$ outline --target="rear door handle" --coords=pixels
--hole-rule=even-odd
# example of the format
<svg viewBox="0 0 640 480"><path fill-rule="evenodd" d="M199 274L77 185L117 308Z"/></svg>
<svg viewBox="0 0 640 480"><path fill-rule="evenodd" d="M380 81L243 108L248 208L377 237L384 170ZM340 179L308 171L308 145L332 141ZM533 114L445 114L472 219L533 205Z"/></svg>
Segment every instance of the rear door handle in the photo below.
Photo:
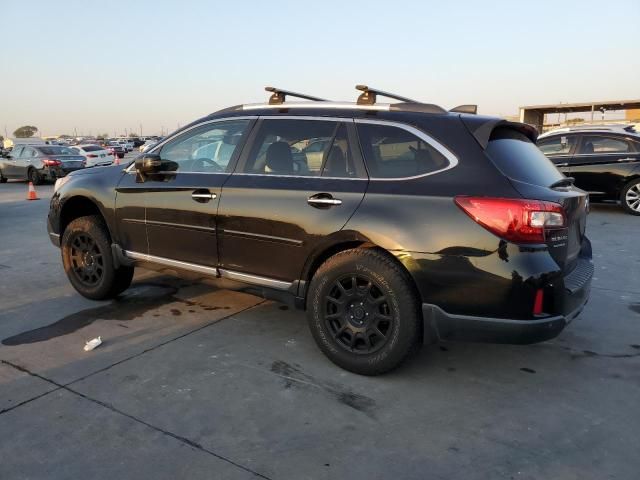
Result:
<svg viewBox="0 0 640 480"><path fill-rule="evenodd" d="M334 198L331 194L325 193L321 193L310 196L307 201L308 204L317 208L325 208L342 204L342 200Z"/></svg>
<svg viewBox="0 0 640 480"><path fill-rule="evenodd" d="M555 165L558 167L565 167L569 165L569 163L559 163Z"/></svg>
<svg viewBox="0 0 640 480"><path fill-rule="evenodd" d="M193 200L198 202L200 203L204 203L208 202L213 199L217 198L217 195L206 190L197 190L193 192L191 196Z"/></svg>

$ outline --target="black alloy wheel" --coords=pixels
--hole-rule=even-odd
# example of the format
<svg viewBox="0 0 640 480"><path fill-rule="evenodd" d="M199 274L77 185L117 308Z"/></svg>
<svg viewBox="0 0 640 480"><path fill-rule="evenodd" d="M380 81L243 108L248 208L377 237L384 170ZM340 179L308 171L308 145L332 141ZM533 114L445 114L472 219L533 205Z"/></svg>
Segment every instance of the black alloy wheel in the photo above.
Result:
<svg viewBox="0 0 640 480"><path fill-rule="evenodd" d="M92 287L99 284L104 275L104 260L102 252L96 241L88 233L76 233L70 240L70 254L72 271L78 280L88 287Z"/></svg>
<svg viewBox="0 0 640 480"><path fill-rule="evenodd" d="M331 332L338 345L350 352L358 354L369 354L378 351L388 339L394 326L394 321L387 297L373 279L366 275L360 274L344 275L335 281L333 287L325 297L324 318L327 329Z"/></svg>

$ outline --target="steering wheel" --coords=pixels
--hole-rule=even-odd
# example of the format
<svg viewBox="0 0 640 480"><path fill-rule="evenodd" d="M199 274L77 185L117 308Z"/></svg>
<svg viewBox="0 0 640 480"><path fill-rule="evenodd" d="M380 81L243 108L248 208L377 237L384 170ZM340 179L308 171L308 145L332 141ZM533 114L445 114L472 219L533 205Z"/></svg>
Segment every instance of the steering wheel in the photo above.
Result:
<svg viewBox="0 0 640 480"><path fill-rule="evenodd" d="M189 170L196 172L205 171L224 172L224 168L211 159L202 157L194 159L189 165Z"/></svg>

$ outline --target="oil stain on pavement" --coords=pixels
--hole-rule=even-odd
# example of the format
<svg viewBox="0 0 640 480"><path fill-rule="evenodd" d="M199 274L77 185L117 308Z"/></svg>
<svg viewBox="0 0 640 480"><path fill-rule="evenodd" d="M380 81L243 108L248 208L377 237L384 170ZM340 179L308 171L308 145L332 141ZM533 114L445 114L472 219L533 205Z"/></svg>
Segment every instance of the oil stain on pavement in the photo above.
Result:
<svg viewBox="0 0 640 480"><path fill-rule="evenodd" d="M80 311L66 316L52 324L24 332L2 340L2 344L6 346L16 346L41 342L72 333L91 324L97 320L129 321L141 316L148 311L180 300L174 296L179 288L170 285L154 283L139 283L134 286L108 304Z"/></svg>

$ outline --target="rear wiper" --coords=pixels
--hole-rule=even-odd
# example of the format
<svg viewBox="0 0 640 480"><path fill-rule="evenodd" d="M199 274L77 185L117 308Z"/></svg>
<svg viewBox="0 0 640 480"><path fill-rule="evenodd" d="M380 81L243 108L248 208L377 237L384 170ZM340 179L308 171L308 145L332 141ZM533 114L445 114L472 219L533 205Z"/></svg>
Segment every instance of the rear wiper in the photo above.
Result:
<svg viewBox="0 0 640 480"><path fill-rule="evenodd" d="M565 177L553 183L548 187L552 189L559 187L566 187L570 186L574 184L575 180L573 177Z"/></svg>

